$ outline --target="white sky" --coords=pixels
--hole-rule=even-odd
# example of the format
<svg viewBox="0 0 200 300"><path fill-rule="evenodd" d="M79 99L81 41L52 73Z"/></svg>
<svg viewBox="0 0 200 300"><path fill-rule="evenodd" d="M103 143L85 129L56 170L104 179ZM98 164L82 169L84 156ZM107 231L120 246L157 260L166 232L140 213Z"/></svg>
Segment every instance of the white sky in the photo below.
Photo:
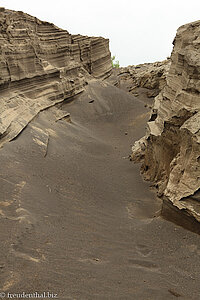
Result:
<svg viewBox="0 0 200 300"><path fill-rule="evenodd" d="M117 59L120 61L120 65L123 66L156 61L164 59L171 54L172 47L172 43L178 27L186 23L198 20L200 17L200 0L114 0L59 0L55 1L39 0L0 0L0 6L15 10L21 10L39 18L39 19L51 22L60 27L67 30L71 33L77 33L92 36L102 36L110 39L110 47L112 54L115 54Z"/></svg>

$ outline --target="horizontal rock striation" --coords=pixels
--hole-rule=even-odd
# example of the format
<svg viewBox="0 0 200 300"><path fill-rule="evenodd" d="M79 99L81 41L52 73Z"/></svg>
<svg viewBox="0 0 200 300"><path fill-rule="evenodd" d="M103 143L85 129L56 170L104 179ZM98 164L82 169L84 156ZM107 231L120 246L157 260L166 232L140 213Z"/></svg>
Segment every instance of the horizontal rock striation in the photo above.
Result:
<svg viewBox="0 0 200 300"><path fill-rule="evenodd" d="M200 198L199 194L200 184L200 20L180 27L177 32L171 57L171 66L167 78L167 84L162 90L160 94L156 97L151 117L148 123L148 127L146 136L134 144L133 148L132 159L136 161L142 161L142 169L145 179L153 181L158 188L159 194L168 199L176 206L180 209L184 209L190 214L200 221Z"/></svg>
<svg viewBox="0 0 200 300"><path fill-rule="evenodd" d="M88 72L90 75L91 73L93 77L98 78L104 78L108 77L111 73L111 56L109 48L109 40L107 39L96 37L92 37L92 38L85 36L77 35L73 35L72 38L72 43L74 47L72 56L77 60L82 63L84 67Z"/></svg>
<svg viewBox="0 0 200 300"><path fill-rule="evenodd" d="M90 79L95 78L106 78L111 73L111 63L109 47L109 40L99 37L91 37L76 35L72 35L50 23L41 21L36 18L22 12L11 11L0 8L0 81L1 101L0 124L0 145L16 137L31 120L42 110L54 105L83 91L85 86Z"/></svg>

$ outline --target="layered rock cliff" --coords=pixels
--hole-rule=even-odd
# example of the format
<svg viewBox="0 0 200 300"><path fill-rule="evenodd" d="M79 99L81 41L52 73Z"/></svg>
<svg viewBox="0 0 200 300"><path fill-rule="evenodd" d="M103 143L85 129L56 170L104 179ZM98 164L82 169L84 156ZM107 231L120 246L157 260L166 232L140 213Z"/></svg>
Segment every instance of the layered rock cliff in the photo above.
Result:
<svg viewBox="0 0 200 300"><path fill-rule="evenodd" d="M186 211L200 221L200 199L198 190L200 189L200 20L180 27L177 32L174 42L174 46L171 57L171 66L166 79L167 84L156 98L150 119L147 125L148 127L146 136L134 144L133 148L132 159L136 161L142 161L142 169L145 179L153 181L157 187L160 195L169 200L177 207Z"/></svg>
<svg viewBox="0 0 200 300"><path fill-rule="evenodd" d="M59 102L69 99L84 90L84 87L91 78L105 78L111 73L111 63L109 47L109 40L99 37L90 37L78 35L72 35L65 30L63 30L50 23L41 21L36 18L21 12L12 11L1 8L0 13L0 81L1 101L0 124L0 146L7 141L11 140L16 137L31 120L41 111Z"/></svg>

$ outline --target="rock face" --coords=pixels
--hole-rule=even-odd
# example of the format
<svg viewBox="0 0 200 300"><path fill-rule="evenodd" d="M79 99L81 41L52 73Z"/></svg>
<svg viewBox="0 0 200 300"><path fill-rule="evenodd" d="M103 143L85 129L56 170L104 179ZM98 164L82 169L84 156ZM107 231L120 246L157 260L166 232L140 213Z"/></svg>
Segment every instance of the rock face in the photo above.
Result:
<svg viewBox="0 0 200 300"><path fill-rule="evenodd" d="M50 23L41 21L36 18L21 12L17 12L0 8L0 79L1 101L0 126L0 146L7 141L11 140L16 137L31 120L41 111L57 103L70 98L83 91L84 87L91 78L105 78L111 73L111 63L109 47L109 40L99 37L90 37L70 34L65 30L59 28Z"/></svg>
<svg viewBox="0 0 200 300"><path fill-rule="evenodd" d="M174 48L171 57L171 66L167 78L167 83L159 95L156 97L151 117L148 123L148 127L146 136L136 143L133 147L132 159L136 161L142 160L142 169L145 179L153 181L158 188L159 194L168 199L179 209L184 209L200 221L200 199L198 190L200 189L200 20L180 27L177 32L174 42Z"/></svg>
<svg viewBox="0 0 200 300"><path fill-rule="evenodd" d="M137 96L138 88L146 88L147 96L151 98L157 96L158 94L166 84L166 76L169 70L170 64L170 59L160 62L140 64L140 65L124 67L125 68L120 68L115 71L117 76L117 80L116 85L122 88Z"/></svg>

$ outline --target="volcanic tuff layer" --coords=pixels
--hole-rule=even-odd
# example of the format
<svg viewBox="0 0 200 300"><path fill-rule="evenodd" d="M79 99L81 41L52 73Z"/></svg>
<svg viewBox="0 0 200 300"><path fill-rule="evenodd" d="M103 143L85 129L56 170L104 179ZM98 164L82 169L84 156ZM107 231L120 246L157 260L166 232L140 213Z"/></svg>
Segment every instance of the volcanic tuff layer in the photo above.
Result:
<svg viewBox="0 0 200 300"><path fill-rule="evenodd" d="M0 7L0 80L1 102L0 125L0 145L16 137L31 120L42 110L55 104L71 97L83 91L84 87L91 78L105 78L110 74L111 68L111 63L109 47L109 40L99 37L90 37L78 35L72 35L50 23L41 21L36 18L22 12L11 11Z"/></svg>
<svg viewBox="0 0 200 300"><path fill-rule="evenodd" d="M1 238L0 257L0 285L3 296L26 293L41 295L50 290L50 294L57 294L57 299L107 299L111 300L122 299L130 300L135 299L172 299L176 297L194 300L199 299L199 276L200 262L199 257L200 241L195 234L157 216L162 205L139 175L139 168L127 160L130 143L145 134L144 126L149 116L149 110L147 104L152 101L139 94L137 98L102 80L90 80L82 93L73 98L71 103L64 102L43 111L32 120L19 136L10 143L6 143L1 149L0 200L0 234ZM24 108L23 121L28 110L32 117L36 112L30 108L39 105L45 98L47 106L79 92L82 78L84 84L94 76L107 76L110 63L105 68L107 57L103 58L103 45L108 50L106 40L99 39L100 44L96 49L100 58L95 64L100 75L86 71L87 65L72 57L72 53L63 57L61 43L67 47L63 39L64 32L48 23L43 23L35 26L41 28L44 39L44 29L48 29L45 39L52 38L50 29L55 28L55 39L45 47L46 57L37 54L44 41L40 41L41 35L37 32L35 39L39 40L36 57L29 44L20 40L19 35L15 38L22 47L16 47L22 58L13 59L10 52L14 44L9 43L7 33L1 34L8 46L4 51L9 53L2 62L6 74L8 69L19 68L17 80L10 76L2 89L1 110L5 104L4 112L5 120L12 115L9 109L16 113L16 125L19 117L17 98L20 107ZM11 121L10 132L11 136L15 124ZM80 65L80 76L74 65ZM20 19L19 25L30 24ZM31 24L41 23L33 18ZM43 60L47 61L47 71ZM23 74L31 74L26 79ZM28 64L32 57L33 65ZM71 113L71 122L67 122ZM102 69L97 63L102 62ZM7 61L9 68L4 67ZM9 103L9 95L13 97ZM23 14L27 19L32 18Z"/></svg>
<svg viewBox="0 0 200 300"><path fill-rule="evenodd" d="M178 29L171 58L171 66L167 78L167 83L159 95L156 97L151 117L148 123L148 129L145 137L135 143L132 156L133 160L138 161L143 160L142 169L145 179L153 181L157 185L160 195L162 195L180 209L184 209L200 221L200 198L198 190L200 189L200 88L200 20L183 26Z"/></svg>

